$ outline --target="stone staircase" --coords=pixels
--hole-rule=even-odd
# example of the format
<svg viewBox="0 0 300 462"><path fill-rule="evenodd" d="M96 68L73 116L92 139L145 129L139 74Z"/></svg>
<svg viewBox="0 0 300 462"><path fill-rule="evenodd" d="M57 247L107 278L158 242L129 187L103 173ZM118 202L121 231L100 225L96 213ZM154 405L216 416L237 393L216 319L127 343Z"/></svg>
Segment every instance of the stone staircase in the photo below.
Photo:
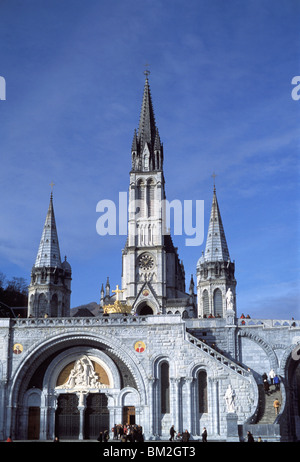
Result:
<svg viewBox="0 0 300 462"><path fill-rule="evenodd" d="M186 335L186 339L191 343L202 350L206 354L210 357L218 361L224 366L228 367L232 371L245 377L249 377L250 374L244 367L228 358L222 354L218 351L189 333L187 331Z"/></svg>
<svg viewBox="0 0 300 462"><path fill-rule="evenodd" d="M275 422L277 415L275 414L275 410L273 404L276 397L282 404L282 396L280 390L276 391L274 385L270 385L269 395L265 394L262 384L259 388L259 406L260 410L257 419L256 423L261 424L272 424ZM280 407L279 410L280 413Z"/></svg>

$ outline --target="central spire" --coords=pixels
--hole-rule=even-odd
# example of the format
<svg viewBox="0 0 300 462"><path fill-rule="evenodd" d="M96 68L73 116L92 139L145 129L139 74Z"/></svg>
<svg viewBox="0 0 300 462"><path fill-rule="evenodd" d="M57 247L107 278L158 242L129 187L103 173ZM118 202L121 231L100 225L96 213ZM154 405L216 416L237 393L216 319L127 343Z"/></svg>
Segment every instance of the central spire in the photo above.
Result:
<svg viewBox="0 0 300 462"><path fill-rule="evenodd" d="M139 124L138 133L135 129L132 146L132 171L145 171L162 170L163 160L163 149L158 130L156 126L153 106L148 76L149 76L149 71L145 71L146 76L141 110Z"/></svg>
<svg viewBox="0 0 300 462"><path fill-rule="evenodd" d="M142 150L146 142L154 146L154 142L156 133L156 128L155 119L152 101L148 77L146 74L146 77L142 105L140 117L139 127L138 134L138 139L141 145Z"/></svg>

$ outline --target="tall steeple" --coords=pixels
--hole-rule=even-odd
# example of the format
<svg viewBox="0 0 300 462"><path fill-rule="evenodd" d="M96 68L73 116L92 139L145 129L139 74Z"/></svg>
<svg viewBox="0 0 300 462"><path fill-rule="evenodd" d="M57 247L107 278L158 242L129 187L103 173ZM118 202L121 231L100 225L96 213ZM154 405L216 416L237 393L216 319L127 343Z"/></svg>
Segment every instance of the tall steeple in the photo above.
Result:
<svg viewBox="0 0 300 462"><path fill-rule="evenodd" d="M211 316L218 317L224 317L227 309L226 302L226 294L229 288L233 296L233 310L236 311L236 282L234 274L235 272L235 263L231 262L217 198L215 185L214 188L213 197L205 250L198 262L197 267L197 291L198 317L205 317Z"/></svg>
<svg viewBox="0 0 300 462"><path fill-rule="evenodd" d="M41 317L46 315L51 317L70 316L71 277L71 267L66 258L63 263L61 260L53 203L53 195L51 191L49 207L47 213L36 259L31 274L31 281L28 290L28 316Z"/></svg>
<svg viewBox="0 0 300 462"><path fill-rule="evenodd" d="M141 112L140 117L138 135L138 139L142 149L146 142L152 145L154 144L156 129L155 119L152 101L149 83L148 76L146 76Z"/></svg>
<svg viewBox="0 0 300 462"><path fill-rule="evenodd" d="M168 309L168 300L172 299L172 310L176 299L176 306L182 305L182 312L195 308L188 305L189 295L185 293L185 274L183 265L174 246L170 235L165 235L165 223L163 215L163 202L166 198L163 168L163 149L155 119L149 83L149 71L145 71L146 75L138 130L135 130L131 148L132 160L132 168L130 172L128 223L128 238L122 256L122 279L123 301L132 306L132 311L138 315L166 313Z"/></svg>
<svg viewBox="0 0 300 462"><path fill-rule="evenodd" d="M206 261L214 262L221 261L226 261L230 260L229 253L222 221L218 203L216 193L216 188L214 187L212 206L211 211L208 232L204 257Z"/></svg>
<svg viewBox="0 0 300 462"><path fill-rule="evenodd" d="M43 230L39 247L35 263L35 267L39 267L43 266L48 267L61 267L61 259L55 217L53 203L53 195L51 191L50 201Z"/></svg>
<svg viewBox="0 0 300 462"><path fill-rule="evenodd" d="M132 145L132 171L151 171L162 170L163 166L163 146L161 142L158 129L156 125L148 77L149 75L149 71L145 71L146 76L141 110L139 124L138 132L134 131L134 135Z"/></svg>

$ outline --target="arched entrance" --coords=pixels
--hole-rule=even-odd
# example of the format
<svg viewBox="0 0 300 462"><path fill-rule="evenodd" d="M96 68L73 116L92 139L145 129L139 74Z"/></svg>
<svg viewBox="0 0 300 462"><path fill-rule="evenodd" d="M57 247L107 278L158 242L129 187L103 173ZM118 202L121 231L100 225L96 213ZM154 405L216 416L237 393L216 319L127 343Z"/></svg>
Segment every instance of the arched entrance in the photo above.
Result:
<svg viewBox="0 0 300 462"><path fill-rule="evenodd" d="M78 439L79 434L80 418L78 407L78 398L76 394L71 393L69 394L60 394L58 398L57 407L55 415L55 436L57 436L61 439Z"/></svg>
<svg viewBox="0 0 300 462"><path fill-rule="evenodd" d="M147 304L143 305L139 310L139 313L137 314L142 315L153 315L154 313L152 308Z"/></svg>
<svg viewBox="0 0 300 462"><path fill-rule="evenodd" d="M135 406L124 406L123 409L123 418L122 420L123 424L131 425L135 425L136 421L135 416Z"/></svg>
<svg viewBox="0 0 300 462"><path fill-rule="evenodd" d="M298 344L293 350L289 359L287 362L287 374L286 383L288 383L286 400L287 416L289 428L291 434L294 441L300 441L300 345Z"/></svg>
<svg viewBox="0 0 300 462"><path fill-rule="evenodd" d="M103 393L92 393L87 396L84 423L84 439L96 439L99 435L99 433L109 429L109 419L108 400L107 396Z"/></svg>
<svg viewBox="0 0 300 462"><path fill-rule="evenodd" d="M14 439L27 440L30 433L32 438L43 440L52 440L57 432L61 439L94 439L104 425L109 430L117 422L122 422L122 405L120 406L118 397L122 389L139 389L139 401L145 399L144 381L140 371L117 339L112 342L111 338L97 337L92 335L76 334L56 337L54 342L50 339L33 351L20 369L16 376L11 392L10 402L7 413L7 434L12 434ZM72 372L80 362L83 366L80 370L80 380L73 381L74 377ZM40 397L40 401L28 397L37 392ZM135 402L125 402L124 406L135 406ZM98 399L103 399L103 404L99 405ZM29 425L34 424L28 435ZM69 432L68 425L74 429ZM105 372L109 381L105 381ZM91 393L96 395L90 398ZM105 397L99 398L102 393ZM132 415L131 409L127 412Z"/></svg>

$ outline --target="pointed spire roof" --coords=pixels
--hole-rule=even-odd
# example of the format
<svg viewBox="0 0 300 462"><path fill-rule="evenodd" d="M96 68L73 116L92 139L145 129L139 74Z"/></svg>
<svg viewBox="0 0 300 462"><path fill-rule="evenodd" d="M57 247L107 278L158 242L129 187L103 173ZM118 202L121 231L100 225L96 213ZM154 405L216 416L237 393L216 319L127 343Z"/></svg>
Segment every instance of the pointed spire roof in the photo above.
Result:
<svg viewBox="0 0 300 462"><path fill-rule="evenodd" d="M216 261L226 261L230 260L230 257L227 244L224 230L216 194L216 189L214 186L213 198L207 239L204 257L204 260L213 262Z"/></svg>
<svg viewBox="0 0 300 462"><path fill-rule="evenodd" d="M54 212L53 201L53 195L51 191L49 206L44 226L40 243L35 263L35 267L61 267L61 260L58 237L57 232Z"/></svg>
<svg viewBox="0 0 300 462"><path fill-rule="evenodd" d="M156 128L155 119L152 101L149 83L148 77L148 73L147 73L144 87L144 91L141 111L139 124L138 135L139 142L141 143L142 150L146 142L154 145L156 134Z"/></svg>

